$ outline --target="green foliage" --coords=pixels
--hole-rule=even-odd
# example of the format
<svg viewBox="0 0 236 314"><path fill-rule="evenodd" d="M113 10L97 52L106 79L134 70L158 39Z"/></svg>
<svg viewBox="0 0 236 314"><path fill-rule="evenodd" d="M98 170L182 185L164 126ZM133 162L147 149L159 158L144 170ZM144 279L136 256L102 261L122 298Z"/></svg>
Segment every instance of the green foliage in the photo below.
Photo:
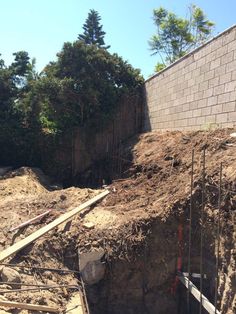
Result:
<svg viewBox="0 0 236 314"><path fill-rule="evenodd" d="M32 132L32 129L26 127L24 123L25 117L24 111L21 107L21 99L23 94L29 89L27 76L30 75L31 69L28 54L24 52L14 53L15 58L14 62L9 66L5 66L4 61L0 60L0 137L0 143L1 147L0 164L5 165L13 164L18 165L27 164L26 160L33 165L38 156L36 153L32 153L36 151L37 134Z"/></svg>
<svg viewBox="0 0 236 314"><path fill-rule="evenodd" d="M35 73L34 66L34 60L29 63L27 71L24 78L26 83L23 88L18 88L18 98L14 105L15 110L21 114L23 126L28 128L54 134L59 134L78 126L88 125L92 119L108 119L117 106L122 95L135 92L142 85L143 81L139 70L135 69L128 63L116 54L111 54L105 49L99 48L95 45L88 45L81 41L77 41L73 43L65 43L62 50L58 55L57 61L48 64L40 76Z"/></svg>
<svg viewBox="0 0 236 314"><path fill-rule="evenodd" d="M39 165L42 149L40 145L50 138L56 141L60 139L64 134L72 131L75 126L86 126L92 132L96 132L96 127L104 123L110 119L119 104L121 97L127 94L137 93L141 88L143 80L139 70L135 69L128 63L116 54L111 54L105 49L103 39L104 33L99 23L100 17L92 11L96 18L98 25L93 21L96 29L93 42L79 40L72 43L65 43L55 62L51 62L47 65L42 73L38 74L35 69L35 59L31 59L25 50L14 53L14 61L8 68L0 57L0 145L5 148L0 156L0 164L18 164Z"/></svg>
<svg viewBox="0 0 236 314"><path fill-rule="evenodd" d="M89 45L95 45L101 48L107 49L111 46L106 46L104 40L105 33L102 29L102 25L100 25L100 22L101 18L98 13L98 12L94 10L90 10L90 11L84 25L83 26L84 33L79 35L78 39Z"/></svg>
<svg viewBox="0 0 236 314"><path fill-rule="evenodd" d="M116 54L111 54L106 50L99 48L94 45L86 45L81 41L77 41L73 43L65 43L62 51L58 54L58 58L57 62L51 63L46 67L41 79L37 81L35 88L40 99L39 104L40 112L39 120L43 128L48 128L52 131L58 132L67 130L77 126L85 125L90 120L99 114L106 115L110 113L117 105L121 96L126 93L130 93L140 87L143 81L139 71L135 69Z"/></svg>
<svg viewBox="0 0 236 314"><path fill-rule="evenodd" d="M166 66L165 64L161 63L158 62L155 67L155 72L159 72L163 70Z"/></svg>
<svg viewBox="0 0 236 314"><path fill-rule="evenodd" d="M208 20L202 10L193 4L190 8L190 17L186 19L179 17L173 13L161 7L153 11L153 16L154 22L157 28L157 34L154 35L149 42L150 47L154 54L159 54L162 60L162 64L167 65L177 60L193 49L203 44L212 35L214 23ZM156 69L160 69L158 65Z"/></svg>
<svg viewBox="0 0 236 314"><path fill-rule="evenodd" d="M20 76L24 76L27 72L29 68L29 61L30 59L27 52L25 51L20 51L12 54L15 56L15 60L14 61L11 65L10 68L12 71L14 75Z"/></svg>

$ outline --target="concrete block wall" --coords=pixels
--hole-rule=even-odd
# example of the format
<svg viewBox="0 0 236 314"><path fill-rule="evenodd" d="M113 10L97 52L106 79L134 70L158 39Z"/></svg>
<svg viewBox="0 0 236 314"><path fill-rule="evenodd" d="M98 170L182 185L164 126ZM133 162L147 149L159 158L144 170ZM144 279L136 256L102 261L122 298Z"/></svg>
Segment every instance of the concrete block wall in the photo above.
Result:
<svg viewBox="0 0 236 314"><path fill-rule="evenodd" d="M149 79L145 83L145 91L146 99L144 128L146 131L151 130L178 130L209 129L217 127L232 127L236 126L236 24L234 26L220 34L207 43L193 51L165 69Z"/></svg>

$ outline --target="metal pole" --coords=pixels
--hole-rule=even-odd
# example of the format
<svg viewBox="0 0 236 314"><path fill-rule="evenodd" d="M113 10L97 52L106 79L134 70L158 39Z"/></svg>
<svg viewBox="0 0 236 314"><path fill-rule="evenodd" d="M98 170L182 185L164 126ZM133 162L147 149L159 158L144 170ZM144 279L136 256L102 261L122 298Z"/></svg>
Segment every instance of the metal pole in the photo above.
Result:
<svg viewBox="0 0 236 314"><path fill-rule="evenodd" d="M219 260L220 242L220 220L221 212L220 214L221 204L222 185L222 163L221 161L220 168L220 175L219 188L218 207L218 212L217 231L216 235L217 243L216 265L215 282L215 300L214 304L215 308L215 314L217 313L217 296L218 292L219 278L218 279L219 273L218 269L219 267Z"/></svg>
<svg viewBox="0 0 236 314"><path fill-rule="evenodd" d="M203 240L204 242L203 235L203 222L205 203L205 147L203 150L203 156L202 181L202 197L201 216L201 226L200 245L200 276L201 274L200 281L200 304L199 313L201 314L202 312L202 305L203 287Z"/></svg>
<svg viewBox="0 0 236 314"><path fill-rule="evenodd" d="M192 232L192 220L193 202L193 181L194 163L194 150L192 150L192 154L191 173L191 190L190 203L189 222L189 238L188 257L188 278L189 280L191 269L191 250ZM187 293L187 310L188 314L190 314L190 287L188 286ZM188 281L188 285L191 283L190 282L190 281Z"/></svg>
<svg viewBox="0 0 236 314"><path fill-rule="evenodd" d="M75 285L56 285L58 286L53 285L55 286L51 286L43 287L39 286L38 288L33 288L21 289L7 290L3 290L1 291L0 289L1 294L6 293L22 292L31 291L46 290L55 289L66 288L71 289L80 290L80 287Z"/></svg>
<svg viewBox="0 0 236 314"><path fill-rule="evenodd" d="M63 273L76 273L80 274L80 272L79 271L56 268L48 268L32 266L26 266L14 264L8 263L0 263L0 265L16 268L24 268L22 269L26 268L31 269L38 271L49 271Z"/></svg>

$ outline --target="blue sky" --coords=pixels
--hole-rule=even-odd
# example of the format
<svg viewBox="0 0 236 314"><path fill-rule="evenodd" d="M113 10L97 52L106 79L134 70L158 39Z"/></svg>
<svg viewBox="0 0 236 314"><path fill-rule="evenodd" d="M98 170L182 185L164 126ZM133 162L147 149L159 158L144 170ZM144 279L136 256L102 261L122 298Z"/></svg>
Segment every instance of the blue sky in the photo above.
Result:
<svg viewBox="0 0 236 314"><path fill-rule="evenodd" d="M105 42L111 46L110 51L118 53L135 67L140 68L145 78L152 74L156 62L158 61L157 56L151 56L148 44L149 38L155 33L155 29L152 19L152 13L153 9L162 6L182 16L186 15L188 5L192 2L202 8L207 15L209 19L216 23L216 34L231 26L236 23L236 0L198 0L194 1L178 0L167 0L165 1L153 0L40 0L0 0L1 7L0 30L0 36L1 40L0 51L4 60L8 65L12 60L12 53L21 50L25 50L29 53L30 57L35 57L37 62L37 68L40 72L48 62L56 59L56 53L60 51L64 42L76 40L78 34L82 32L82 26L90 9L94 9L98 11L102 18L103 29L106 33Z"/></svg>

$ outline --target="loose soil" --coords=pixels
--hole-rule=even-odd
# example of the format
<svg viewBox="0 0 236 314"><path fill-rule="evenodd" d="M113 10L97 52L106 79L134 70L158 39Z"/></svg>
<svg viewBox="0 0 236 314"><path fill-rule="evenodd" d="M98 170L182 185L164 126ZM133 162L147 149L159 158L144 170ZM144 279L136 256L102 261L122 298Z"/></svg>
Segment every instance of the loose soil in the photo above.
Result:
<svg viewBox="0 0 236 314"><path fill-rule="evenodd" d="M216 240L216 228L218 216L218 192L220 163L223 165L222 188L220 252L218 302L218 308L224 314L231 314L236 312L236 274L235 257L236 251L235 242L236 238L235 221L236 197L236 138L230 136L232 129L222 129L208 132L154 132L144 134L125 143L122 149L122 160L130 159L130 166L124 170L122 177L107 187L110 191L109 195L95 207L73 219L71 223L57 228L20 252L7 262L23 265L57 268L66 268L78 270L78 251L87 252L102 247L105 251L106 273L104 279L95 285L86 287L91 313L186 313L186 291L176 280L177 258L182 255L182 270L187 271L188 257L188 223L190 200L190 182L192 149L194 149L194 173L192 247L191 252L191 268L193 272L200 272L200 236L201 226L204 234L203 249L203 268L208 278L204 283L204 292L214 304ZM101 190L73 188L55 190L55 186L39 169L21 168L5 175L0 181L0 219L2 226L0 233L0 251L25 237L65 212L98 194ZM6 293L2 295L9 300L65 307L74 290L60 288L56 290L31 292ZM42 272L18 269L23 283L42 284L78 284L78 276L69 274L60 274L49 271ZM202 158L204 148L206 153L206 198L203 221L201 223L200 214L202 206ZM11 228L48 210L52 209L51 213L37 223L14 232L8 232ZM183 226L183 241L180 248L178 241L178 229ZM192 313L198 313L198 304L191 299ZM0 285L1 290L11 289L8 285ZM25 310L16 313L27 313Z"/></svg>

